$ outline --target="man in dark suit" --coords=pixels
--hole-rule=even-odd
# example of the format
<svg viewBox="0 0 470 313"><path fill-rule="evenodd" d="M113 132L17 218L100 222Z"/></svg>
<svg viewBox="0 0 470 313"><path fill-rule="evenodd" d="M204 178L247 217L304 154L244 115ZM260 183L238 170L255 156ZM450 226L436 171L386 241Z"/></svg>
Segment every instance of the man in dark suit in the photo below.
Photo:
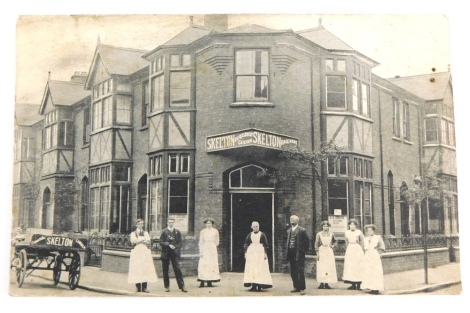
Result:
<svg viewBox="0 0 470 313"><path fill-rule="evenodd" d="M304 269L305 265L305 256L310 244L308 235L305 229L298 225L299 221L299 217L293 214L290 218L291 228L287 232L286 257L290 264L291 275L294 288L291 292L300 292L301 296L305 294L306 285L305 280L305 273Z"/></svg>
<svg viewBox="0 0 470 313"><path fill-rule="evenodd" d="M180 267L179 261L180 257L180 251L182 244L182 236L180 231L173 227L174 223L174 218L170 217L167 221L168 227L162 231L160 238L160 242L162 249L161 258L163 271L165 292L170 292L169 285L170 287L169 272L169 265L170 261L171 261L179 289L183 292L188 292L185 288L183 277Z"/></svg>

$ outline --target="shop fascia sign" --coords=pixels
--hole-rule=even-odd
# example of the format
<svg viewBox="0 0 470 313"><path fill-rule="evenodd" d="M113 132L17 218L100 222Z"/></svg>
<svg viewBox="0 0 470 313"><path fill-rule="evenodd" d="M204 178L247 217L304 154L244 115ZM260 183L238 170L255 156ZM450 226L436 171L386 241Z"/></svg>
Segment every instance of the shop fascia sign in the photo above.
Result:
<svg viewBox="0 0 470 313"><path fill-rule="evenodd" d="M279 150L284 150L298 147L299 140L296 138L257 129L248 129L227 133L209 136L206 137L206 152L212 152L237 148L251 146L255 146Z"/></svg>

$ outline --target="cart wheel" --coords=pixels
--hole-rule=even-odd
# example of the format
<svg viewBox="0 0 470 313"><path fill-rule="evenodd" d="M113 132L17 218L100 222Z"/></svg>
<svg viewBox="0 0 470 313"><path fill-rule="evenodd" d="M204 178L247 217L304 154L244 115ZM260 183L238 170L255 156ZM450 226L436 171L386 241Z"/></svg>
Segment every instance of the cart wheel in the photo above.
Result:
<svg viewBox="0 0 470 313"><path fill-rule="evenodd" d="M68 283L69 281L69 288L74 291L77 287L79 282L80 277L81 265L80 255L77 253L73 255L71 264L70 265Z"/></svg>
<svg viewBox="0 0 470 313"><path fill-rule="evenodd" d="M19 263L16 268L16 272L17 280L18 287L21 287L24 281L26 274L28 260L27 257L27 253L24 249L20 251L19 256Z"/></svg>
<svg viewBox="0 0 470 313"><path fill-rule="evenodd" d="M61 274L61 269L62 261L63 259L61 255L57 255L55 260L55 264L53 270L53 281L54 285L57 285L59 283Z"/></svg>

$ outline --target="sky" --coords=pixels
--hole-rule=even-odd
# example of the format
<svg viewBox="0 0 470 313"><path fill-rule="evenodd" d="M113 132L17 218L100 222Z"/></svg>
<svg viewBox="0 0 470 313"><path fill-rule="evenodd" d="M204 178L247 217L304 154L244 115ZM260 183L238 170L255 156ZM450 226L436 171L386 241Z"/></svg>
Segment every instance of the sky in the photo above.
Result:
<svg viewBox="0 0 470 313"><path fill-rule="evenodd" d="M467 75L470 71L468 59L468 9L463 5L464 1L434 0L408 0L384 1L370 0L284 1L279 3L253 0L221 1L198 0L180 1L135 0L129 1L90 1L16 0L3 4L0 13L0 51L2 67L2 112L0 116L2 152L0 156L0 201L5 206L1 213L0 238L9 238L11 227L10 222L11 184L13 157L13 111L15 102L40 104L50 70L54 80L69 80L74 71L88 71L99 35L103 44L145 49L154 49L188 26L190 15L195 15L195 24L202 24L201 14L209 13L294 14L310 14L285 17L253 16L230 20L230 27L247 22L273 28L299 30L317 26L320 16L325 27L355 49L380 63L373 71L382 78L430 73L432 66L441 73L451 64L454 92L458 154L459 188L463 196L459 197L460 222L470 220L467 208L470 204L464 194L470 178L462 174L470 171L470 153L464 142L470 125L466 120L470 113L466 92L468 85ZM159 308L168 307L188 308L193 312L200 312L222 307L260 311L260 301L263 305L262 311L304 308L328 312L363 311L397 312L400 308L430 312L442 312L449 309L449 299L455 308L463 304L469 289L464 287L462 296L449 298L420 296L368 298L366 303L363 297L347 297L347 303L336 297L296 298L295 303L284 298L270 298L268 303L259 299L211 299L210 307L206 302L196 302L192 299L178 299L177 305L167 299L158 299L158 304L150 299L111 298L105 308L134 310L146 304ZM8 285L3 283L0 295L2 303L15 305L25 310L29 309L37 310L39 306L64 307L69 312L83 312L84 308L101 307L105 299L101 298L80 300L80 304L71 306L68 298L8 298ZM126 23L118 18L67 17L73 15L97 14L158 14L181 14L181 16L153 16L146 21L141 15ZM7 253L3 253L0 262L0 269L5 270L3 277L8 276ZM469 227L461 227L461 244L465 246L468 231ZM468 251L461 249L462 264L468 264ZM470 277L468 267L463 266L462 271L465 282ZM1 244L2 251L9 249L8 240L3 240ZM19 16L34 16L24 20ZM355 15L346 17L337 14Z"/></svg>
<svg viewBox="0 0 470 313"><path fill-rule="evenodd" d="M50 71L51 79L68 81L75 71L88 72L99 37L101 43L114 46L151 50L167 41L189 26L190 14L179 15L76 15L20 16L17 21L16 44L16 103L40 104ZM245 24L256 24L275 29L290 29L297 31L317 27L320 19L323 26L353 48L380 63L372 72L382 77L406 76L431 73L431 69L435 68L437 72L447 71L450 64L449 20L442 14L409 15L338 15L300 14L278 15L260 14L240 15L229 15L229 28ZM194 14L195 25L204 25L203 15Z"/></svg>

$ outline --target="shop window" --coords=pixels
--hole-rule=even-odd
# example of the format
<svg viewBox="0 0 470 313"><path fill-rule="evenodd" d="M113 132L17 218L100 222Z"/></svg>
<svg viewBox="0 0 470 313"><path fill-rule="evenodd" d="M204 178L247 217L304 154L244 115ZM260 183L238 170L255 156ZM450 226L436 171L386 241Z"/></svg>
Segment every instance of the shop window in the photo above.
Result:
<svg viewBox="0 0 470 313"><path fill-rule="evenodd" d="M238 50L236 53L236 100L241 101L245 100L252 101L262 101L268 99L268 86L269 60L268 51L264 50Z"/></svg>
<svg viewBox="0 0 470 313"><path fill-rule="evenodd" d="M327 106L331 108L346 108L346 78L341 76L327 76L327 80L326 84L327 90Z"/></svg>

